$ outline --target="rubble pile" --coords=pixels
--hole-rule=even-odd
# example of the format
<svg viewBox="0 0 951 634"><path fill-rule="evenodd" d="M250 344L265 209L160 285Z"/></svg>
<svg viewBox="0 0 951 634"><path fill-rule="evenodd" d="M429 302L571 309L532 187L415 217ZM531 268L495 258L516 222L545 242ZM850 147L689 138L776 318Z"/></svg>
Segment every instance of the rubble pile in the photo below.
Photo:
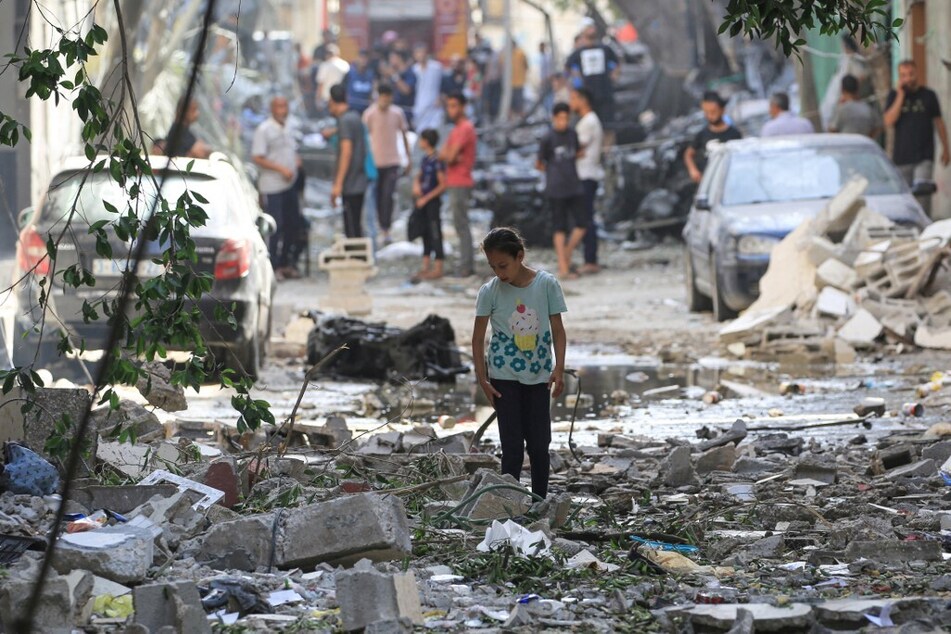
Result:
<svg viewBox="0 0 951 634"><path fill-rule="evenodd" d="M36 626L43 631L86 629L200 632L231 625L251 631L460 631L474 629L677 632L752 631L874 631L877 626L951 628L951 577L944 562L951 557L951 442L939 429L903 431L868 441L870 421L855 418L853 440L836 445L744 423L701 428L695 441L650 439L619 431L599 433L596 444L551 452L553 494L542 502L509 476L500 476L498 457L463 444L441 446L421 456L404 448L430 436L420 430L343 442L339 448L277 455L259 450L218 457L182 452L173 461L174 471L155 469L137 484L107 485L89 477L67 504L68 523L58 543ZM0 619L11 629L36 574L60 498L7 492L0 494ZM11 545L18 537L30 542L15 552Z"/></svg>
<svg viewBox="0 0 951 634"><path fill-rule="evenodd" d="M951 349L951 279L947 274L951 221L936 222L920 233L916 227L897 225L867 207L862 196L869 182L858 177L849 182L818 216L803 223L773 249L768 270L760 282L760 297L741 317L720 329L719 339L736 356L760 359L795 356L807 361L819 361L849 364L855 361L856 350L872 349L883 344L934 349Z"/></svg>

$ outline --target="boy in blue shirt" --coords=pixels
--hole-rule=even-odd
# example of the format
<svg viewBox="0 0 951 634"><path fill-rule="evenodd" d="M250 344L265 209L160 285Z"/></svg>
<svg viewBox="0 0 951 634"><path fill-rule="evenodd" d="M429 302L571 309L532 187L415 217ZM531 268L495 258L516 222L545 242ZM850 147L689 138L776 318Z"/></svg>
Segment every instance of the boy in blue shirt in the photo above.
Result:
<svg viewBox="0 0 951 634"><path fill-rule="evenodd" d="M439 133L433 129L425 129L420 134L419 145L424 154L417 177L414 183L413 192L416 199L414 214L418 214L422 217L423 259L421 270L413 277L413 281L439 279L444 275L444 250L440 216L441 195L446 189L446 166L438 157L437 148L439 141Z"/></svg>

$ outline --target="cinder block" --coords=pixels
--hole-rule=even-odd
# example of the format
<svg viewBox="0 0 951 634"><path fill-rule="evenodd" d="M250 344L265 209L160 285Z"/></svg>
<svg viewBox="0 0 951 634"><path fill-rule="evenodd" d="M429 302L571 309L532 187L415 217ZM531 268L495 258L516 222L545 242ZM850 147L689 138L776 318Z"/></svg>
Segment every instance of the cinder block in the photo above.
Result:
<svg viewBox="0 0 951 634"><path fill-rule="evenodd" d="M858 280L857 276L854 270L850 267L837 260L831 259L824 262L816 269L816 286L820 289L830 286L844 291L848 291L854 288Z"/></svg>

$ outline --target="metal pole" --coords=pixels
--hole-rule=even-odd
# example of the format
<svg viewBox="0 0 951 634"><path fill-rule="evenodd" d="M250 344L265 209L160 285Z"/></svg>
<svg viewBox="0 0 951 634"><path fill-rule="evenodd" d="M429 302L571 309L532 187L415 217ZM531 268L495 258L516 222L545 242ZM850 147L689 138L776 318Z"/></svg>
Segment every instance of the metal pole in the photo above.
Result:
<svg viewBox="0 0 951 634"><path fill-rule="evenodd" d="M512 27L511 0L504 0L503 11L503 19L505 39L502 53L503 57L503 81L501 103L499 113L499 120L504 123L507 123L509 118L511 109L512 87L512 54L513 46Z"/></svg>

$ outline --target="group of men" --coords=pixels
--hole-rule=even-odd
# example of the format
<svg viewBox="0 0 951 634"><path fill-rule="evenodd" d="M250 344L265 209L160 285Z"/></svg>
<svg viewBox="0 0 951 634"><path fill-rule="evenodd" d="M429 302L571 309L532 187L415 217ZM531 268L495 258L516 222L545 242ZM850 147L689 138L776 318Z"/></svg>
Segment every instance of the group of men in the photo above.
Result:
<svg viewBox="0 0 951 634"><path fill-rule="evenodd" d="M883 126L894 130L893 160L909 185L933 179L936 150L934 139L936 134L941 144L940 164L947 166L951 161L951 148L937 95L930 89L920 84L915 61L904 60L898 66L898 85L888 94L884 112L881 116L870 103L861 97L859 80L850 74L841 79L841 99L828 125L828 132L860 134L876 139L882 134ZM702 98L701 107L707 124L695 137L684 153L683 160L692 180L700 182L706 163L706 146L711 141L725 142L743 137L741 132L725 119L726 102L715 92L706 92ZM815 133L815 128L808 119L791 113L789 95L779 92L770 97L770 119L761 130L761 137ZM926 211L930 211L930 198L924 197L921 202Z"/></svg>

